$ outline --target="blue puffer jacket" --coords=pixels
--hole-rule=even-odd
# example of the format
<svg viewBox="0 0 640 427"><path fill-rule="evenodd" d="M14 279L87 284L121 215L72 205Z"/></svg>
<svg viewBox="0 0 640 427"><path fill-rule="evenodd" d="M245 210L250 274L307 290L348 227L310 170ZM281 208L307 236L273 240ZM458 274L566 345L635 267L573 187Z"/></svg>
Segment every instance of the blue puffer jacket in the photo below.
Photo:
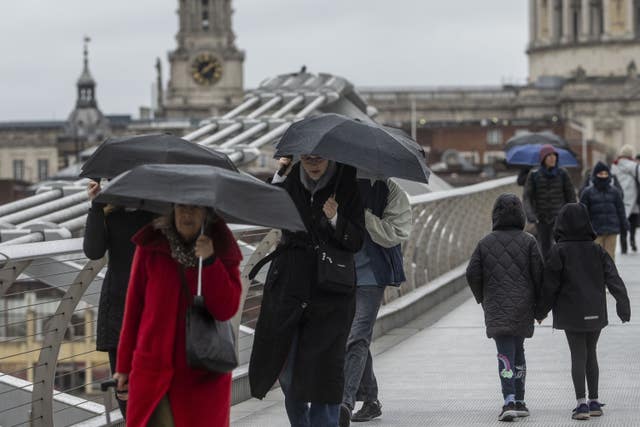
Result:
<svg viewBox="0 0 640 427"><path fill-rule="evenodd" d="M587 188L581 196L580 202L586 206L589 212L593 228L597 235L601 235L618 234L628 229L628 225L623 202L620 192L610 184L611 180L611 176L605 179L595 177L599 171L605 170L610 171L607 166L599 162L594 169L593 181L594 185Z"/></svg>

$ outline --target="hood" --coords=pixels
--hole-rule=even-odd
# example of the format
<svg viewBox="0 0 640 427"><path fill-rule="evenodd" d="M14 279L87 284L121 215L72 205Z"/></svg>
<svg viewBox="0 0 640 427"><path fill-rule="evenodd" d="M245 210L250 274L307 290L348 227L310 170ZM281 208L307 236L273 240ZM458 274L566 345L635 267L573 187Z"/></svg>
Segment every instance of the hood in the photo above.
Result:
<svg viewBox="0 0 640 427"><path fill-rule="evenodd" d="M540 161L541 165L544 165L544 161L547 156L553 154L555 154L558 158L558 154L556 150L553 146L549 144L546 144L541 147L540 152Z"/></svg>
<svg viewBox="0 0 640 427"><path fill-rule="evenodd" d="M507 193L499 196L495 201L492 214L493 230L518 229L523 231L525 224L525 215L522 203L519 197L514 194Z"/></svg>
<svg viewBox="0 0 640 427"><path fill-rule="evenodd" d="M558 215L554 231L554 236L557 241L587 241L596 239L596 235L592 227L589 214L586 206L580 203L570 203L563 206Z"/></svg>
<svg viewBox="0 0 640 427"><path fill-rule="evenodd" d="M593 168L592 176L592 180L594 184L598 189L603 190L607 188L610 184L612 180L611 172L608 166L604 162L599 161ZM607 178L603 178L597 177L598 172L599 173L603 171L605 171L609 174Z"/></svg>
<svg viewBox="0 0 640 427"><path fill-rule="evenodd" d="M594 166L592 174L592 177L595 178L597 177L597 174L603 171L607 171L610 175L610 170L608 166L604 163L602 161L598 161L596 165Z"/></svg>

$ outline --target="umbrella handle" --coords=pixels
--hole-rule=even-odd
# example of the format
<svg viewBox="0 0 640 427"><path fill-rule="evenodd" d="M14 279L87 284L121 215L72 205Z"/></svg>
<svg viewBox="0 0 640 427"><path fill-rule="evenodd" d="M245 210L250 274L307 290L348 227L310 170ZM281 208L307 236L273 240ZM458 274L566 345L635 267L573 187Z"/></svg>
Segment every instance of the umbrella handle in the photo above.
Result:
<svg viewBox="0 0 640 427"><path fill-rule="evenodd" d="M202 278L203 258L199 256L198 267L198 273L197 292L197 296L201 296L202 294ZM201 235L205 234L204 233L204 222L201 227Z"/></svg>
<svg viewBox="0 0 640 427"><path fill-rule="evenodd" d="M343 171L343 164L339 164L338 168L337 177L334 185L332 198L333 197L335 199L338 187L339 186Z"/></svg>

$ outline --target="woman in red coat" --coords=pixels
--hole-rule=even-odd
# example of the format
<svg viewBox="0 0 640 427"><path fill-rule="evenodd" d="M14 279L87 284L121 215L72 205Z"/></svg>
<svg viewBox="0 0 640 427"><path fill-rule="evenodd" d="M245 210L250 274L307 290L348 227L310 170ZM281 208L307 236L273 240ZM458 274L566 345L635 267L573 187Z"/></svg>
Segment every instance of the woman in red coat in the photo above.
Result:
<svg viewBox="0 0 640 427"><path fill-rule="evenodd" d="M117 390L122 394L128 388L128 403L126 425L138 427L173 425L177 427L228 426L231 400L231 374L214 374L187 366L185 346L185 315L188 302L181 281L180 269L184 269L187 284L192 294L196 293L198 269L197 261L200 256L205 260L202 272L202 293L210 313L218 320L226 320L234 316L238 308L241 292L239 266L242 256L233 235L221 219L212 219L212 215L203 207L176 205L170 217L161 218L138 232L132 239L137 246L133 261L117 358L116 378L118 382ZM203 223L207 224L205 234L199 235Z"/></svg>

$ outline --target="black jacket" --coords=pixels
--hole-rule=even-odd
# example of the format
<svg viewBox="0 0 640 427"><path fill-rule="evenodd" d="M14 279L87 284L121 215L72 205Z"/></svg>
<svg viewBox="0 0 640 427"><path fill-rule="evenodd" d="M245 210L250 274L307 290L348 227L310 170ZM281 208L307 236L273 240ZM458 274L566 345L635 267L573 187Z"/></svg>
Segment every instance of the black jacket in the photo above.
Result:
<svg viewBox="0 0 640 427"><path fill-rule="evenodd" d="M535 306L539 296L542 282L543 266L542 258L535 240L531 235L523 231L525 218L521 202L515 194L503 194L497 199L493 209L493 231L479 242L472 256L466 272L467 281L478 303L482 304L485 316L486 333L489 338L504 335L531 337L534 331L534 320Z"/></svg>
<svg viewBox="0 0 640 427"><path fill-rule="evenodd" d="M284 366L294 335L298 333L298 344L292 383L292 393L296 399L304 402L337 403L342 402L344 357L347 339L355 310L355 292L349 295L325 292L317 288L317 258L314 242L319 238L333 246L355 254L362 246L365 233L364 210L356 183L356 170L345 165L335 197L339 205L337 224L335 230L328 222L322 210L323 205L333 192L336 179L335 175L326 187L316 192L312 200L311 194L300 181L300 166L298 162L281 185L290 194L308 231L293 233L284 229L282 240L278 248L282 252L271 263L266 279L260 315L256 327L249 369L249 376L252 395L261 399L270 390Z"/></svg>
<svg viewBox="0 0 640 427"><path fill-rule="evenodd" d="M622 197L622 193L617 190L611 183L612 179L610 175L607 179L598 178L595 174L599 171L605 171L609 172L609 168L602 162L599 162L594 169L594 174L592 177L592 184L584 190L579 201L586 206L590 217L592 226L595 232L598 236L603 235L618 234L623 232L628 229L626 215Z"/></svg>
<svg viewBox="0 0 640 427"><path fill-rule="evenodd" d="M100 259L109 251L108 267L102 284L98 312L96 346L98 351L116 350L118 344L124 311L124 307L133 255L136 247L131 241L131 237L141 228L152 220L153 215L144 211L126 211L122 209L116 209L105 216L103 204L93 203L87 216L83 246L84 254L90 259Z"/></svg>
<svg viewBox="0 0 640 427"><path fill-rule="evenodd" d="M595 237L589 218L587 208L581 204L569 204L562 209L556 223L555 236L557 243L552 247L545 269L542 302L538 308L535 318L542 319L553 309L553 328L578 332L595 331L600 330L608 324L606 297L606 288L617 301L616 311L622 321L630 321L630 304L625 286L618 273L614 262L602 247L593 241Z"/></svg>
<svg viewBox="0 0 640 427"><path fill-rule="evenodd" d="M555 174L548 174L543 171L542 167L530 173L525 184L523 195L524 206L528 221L533 223L540 222L547 224L553 224L558 213L562 206L567 203L572 203L576 201L575 191L569 175L564 169L558 168Z"/></svg>

